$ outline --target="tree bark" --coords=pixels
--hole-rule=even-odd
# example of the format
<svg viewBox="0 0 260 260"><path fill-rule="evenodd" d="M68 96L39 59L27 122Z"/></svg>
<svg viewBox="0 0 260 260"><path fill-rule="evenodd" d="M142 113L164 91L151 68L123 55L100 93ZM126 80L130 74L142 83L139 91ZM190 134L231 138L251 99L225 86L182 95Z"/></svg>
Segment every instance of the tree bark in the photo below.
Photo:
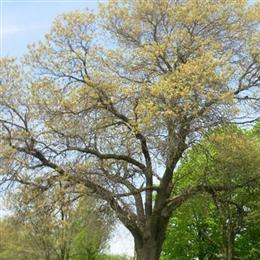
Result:
<svg viewBox="0 0 260 260"><path fill-rule="evenodd" d="M150 240L145 241L142 243L141 244L135 243L136 245L136 260L159 260L162 248L161 242L153 239L148 239Z"/></svg>
<svg viewBox="0 0 260 260"><path fill-rule="evenodd" d="M170 214L164 216L161 211L159 214L154 214L148 222L145 228L144 228L142 237L135 237L135 246L136 256L137 256L136 260L159 260L161 254L163 243L165 239L166 231L170 216Z"/></svg>
<svg viewBox="0 0 260 260"><path fill-rule="evenodd" d="M227 228L224 241L223 256L224 256L223 259L226 260L233 260L234 258L234 253L233 248L234 250L234 237L233 230L227 230L230 228Z"/></svg>

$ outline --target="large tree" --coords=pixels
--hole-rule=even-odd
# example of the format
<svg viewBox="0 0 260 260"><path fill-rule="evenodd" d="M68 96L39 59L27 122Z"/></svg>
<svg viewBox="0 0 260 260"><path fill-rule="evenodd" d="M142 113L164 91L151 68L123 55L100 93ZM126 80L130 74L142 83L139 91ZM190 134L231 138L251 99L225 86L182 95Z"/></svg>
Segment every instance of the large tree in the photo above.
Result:
<svg viewBox="0 0 260 260"><path fill-rule="evenodd" d="M248 5L246 1L154 0L110 1L102 6L97 15L87 11L68 13L57 18L43 41L30 46L28 54L18 66L10 57L1 60L0 118L1 126L1 167L4 181L16 181L45 190L61 179L69 185L83 184L96 196L108 203L121 221L133 235L138 260L155 260L159 258L167 226L172 212L196 192L212 190L207 184L191 187L179 194L172 196L176 181L174 173L185 151L208 130L224 122L242 122L255 120L259 115L260 58L259 51L259 5ZM215 190L226 189L220 185Z"/></svg>

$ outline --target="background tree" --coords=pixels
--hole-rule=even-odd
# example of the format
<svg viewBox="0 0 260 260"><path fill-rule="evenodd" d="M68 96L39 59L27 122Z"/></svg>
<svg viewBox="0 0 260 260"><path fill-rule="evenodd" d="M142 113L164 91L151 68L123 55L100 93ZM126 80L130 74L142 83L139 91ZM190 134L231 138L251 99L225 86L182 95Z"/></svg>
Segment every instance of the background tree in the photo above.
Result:
<svg viewBox="0 0 260 260"><path fill-rule="evenodd" d="M94 202L90 199L86 200L82 198L79 203L77 210L73 214L73 218L72 229L75 234L72 241L71 250L71 259L76 260L99 260L103 255L106 248L107 250L108 242L113 226L113 215L105 207L100 211L101 206Z"/></svg>
<svg viewBox="0 0 260 260"><path fill-rule="evenodd" d="M11 208L14 211L12 216L3 219L3 233L1 233L1 241L3 244L3 249L0 255L1 259L14 259L15 256L19 256L19 259L23 259L66 260L70 259L75 260L83 259L88 260L100 259L109 237L110 232L112 228L113 218L104 208L101 213L99 203L92 198L85 197L76 202L77 196L67 189L65 194L64 187L59 186L44 192L38 190L34 190L29 186L25 186L20 192L16 192L10 200Z"/></svg>
<svg viewBox="0 0 260 260"><path fill-rule="evenodd" d="M206 131L224 122L254 120L259 116L259 4L248 5L246 1L211 1L193 0L127 1L110 1L102 7L97 15L86 11L64 14L56 19L51 30L42 42L30 46L29 53L19 66L10 58L1 59L0 121L1 125L1 166L4 181L16 181L43 189L48 189L62 178L69 186L79 184L86 186L94 194L107 202L115 212L117 216L133 235L138 259L155 260L159 258L167 227L172 212L197 192L213 190L207 184L191 187L172 197L175 181L174 173L183 155ZM220 192L224 187L219 186L213 189Z"/></svg>
<svg viewBox="0 0 260 260"><path fill-rule="evenodd" d="M260 194L259 185L253 188L245 184L244 180L249 176L259 176L260 162L259 155L260 147L257 132L258 124L254 129L246 132L234 127L221 128L211 134L200 144L194 147L188 154L177 174L182 178L177 186L182 189L186 186L202 183L217 183L226 186L235 185L240 187L235 190L227 190L217 193L213 189L209 195L200 195L182 206L173 217L169 229L168 237L165 244L165 259L189 259L198 257L200 259L238 259L245 257L248 259L259 259L259 253L258 249L260 241L255 235L259 228L259 221L252 216L259 215L260 211L258 202ZM179 243L174 243L178 235L180 235Z"/></svg>
<svg viewBox="0 0 260 260"><path fill-rule="evenodd" d="M174 214L171 218L163 248L161 259L166 260L175 259L182 260L194 259L196 258L201 260L212 259L220 259L221 237L218 218L216 218L214 206L209 196L202 195L198 195L182 205Z"/></svg>
<svg viewBox="0 0 260 260"><path fill-rule="evenodd" d="M0 251L1 249L0 255L1 259L5 260L16 259L26 260L29 259L37 259L38 255L36 251L32 248L27 246L29 241L29 237L27 235L27 229L26 225L21 225L17 222L15 218L11 216L12 217L6 217L1 219L0 226Z"/></svg>

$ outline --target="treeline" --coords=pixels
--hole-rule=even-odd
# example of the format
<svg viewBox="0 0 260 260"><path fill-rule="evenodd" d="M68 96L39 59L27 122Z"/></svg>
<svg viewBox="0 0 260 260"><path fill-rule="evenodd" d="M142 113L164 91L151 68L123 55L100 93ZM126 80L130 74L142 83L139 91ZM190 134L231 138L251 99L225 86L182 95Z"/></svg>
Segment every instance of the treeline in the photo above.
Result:
<svg viewBox="0 0 260 260"><path fill-rule="evenodd" d="M10 213L0 221L0 260L11 260L15 259L24 260L101 260L124 260L128 257L109 255L105 254L112 229L114 226L114 218L106 206L102 204L97 200L85 195L83 190L75 195L73 190L63 186L61 181L60 185L48 190L44 191L29 185L23 187L8 196L8 202Z"/></svg>

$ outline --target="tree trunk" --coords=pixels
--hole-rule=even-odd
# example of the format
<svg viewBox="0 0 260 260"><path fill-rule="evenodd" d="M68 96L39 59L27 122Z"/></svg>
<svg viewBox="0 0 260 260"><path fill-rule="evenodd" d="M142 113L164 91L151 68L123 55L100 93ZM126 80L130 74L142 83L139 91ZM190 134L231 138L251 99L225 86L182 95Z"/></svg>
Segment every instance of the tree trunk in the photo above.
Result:
<svg viewBox="0 0 260 260"><path fill-rule="evenodd" d="M141 245L137 243L135 247L136 247L136 260L159 260L162 248L162 243L153 239L150 239L141 244Z"/></svg>
<svg viewBox="0 0 260 260"><path fill-rule="evenodd" d="M147 221L145 229L143 231L141 236L136 236L133 234L135 242L136 260L159 260L161 254L163 243L165 239L166 232L171 213L170 211L165 211L161 210L161 211L156 212L157 214L154 213L151 218Z"/></svg>
<svg viewBox="0 0 260 260"><path fill-rule="evenodd" d="M224 260L233 260L233 248L230 244L226 244L224 248Z"/></svg>
<svg viewBox="0 0 260 260"><path fill-rule="evenodd" d="M226 260L233 260L234 256L233 254L234 244L234 237L233 230L229 230L229 228L227 228L224 241L225 241L224 243L223 254L224 252L223 257L224 255L223 259Z"/></svg>

